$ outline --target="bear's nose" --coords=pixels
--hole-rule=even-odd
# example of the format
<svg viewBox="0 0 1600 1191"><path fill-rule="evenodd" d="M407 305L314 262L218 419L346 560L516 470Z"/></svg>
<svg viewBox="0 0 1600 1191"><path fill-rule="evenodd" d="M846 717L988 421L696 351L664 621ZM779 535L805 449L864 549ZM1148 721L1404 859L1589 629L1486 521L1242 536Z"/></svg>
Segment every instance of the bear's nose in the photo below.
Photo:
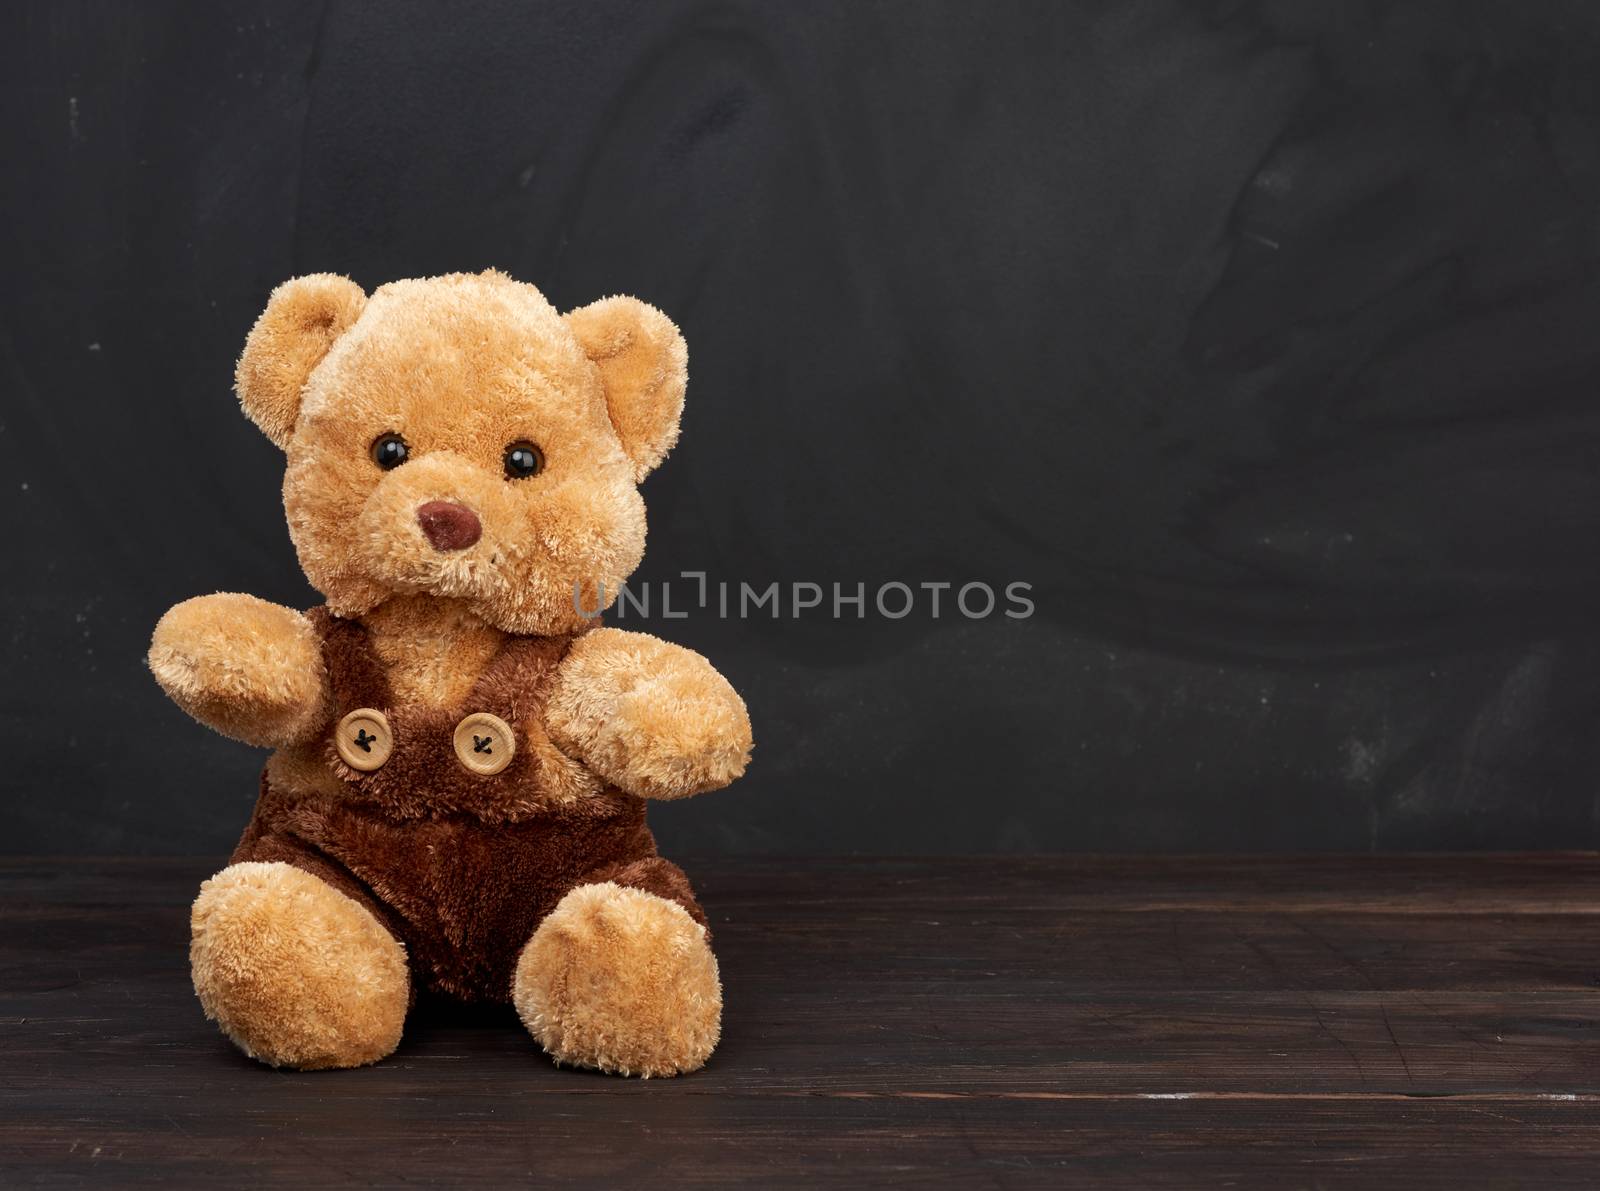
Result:
<svg viewBox="0 0 1600 1191"><path fill-rule="evenodd" d="M478 541L481 535L481 524L476 514L464 506L448 501L430 501L417 508L417 519L425 535L434 548L441 551L451 551L465 549Z"/></svg>

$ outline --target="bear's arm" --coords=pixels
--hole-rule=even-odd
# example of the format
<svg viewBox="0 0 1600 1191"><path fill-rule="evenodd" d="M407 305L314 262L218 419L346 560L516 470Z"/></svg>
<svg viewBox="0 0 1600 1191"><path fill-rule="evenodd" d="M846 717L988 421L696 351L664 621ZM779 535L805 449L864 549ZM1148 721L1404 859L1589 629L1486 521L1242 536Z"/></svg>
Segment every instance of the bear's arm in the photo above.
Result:
<svg viewBox="0 0 1600 1191"><path fill-rule="evenodd" d="M727 786L744 772L753 742L746 706L731 686L700 654L646 634L600 627L577 639L561 664L546 708L546 730L557 747L624 792L647 798L675 799Z"/></svg>
<svg viewBox="0 0 1600 1191"><path fill-rule="evenodd" d="M215 594L186 600L169 610L157 624L148 656L149 667L164 691L186 712L224 735L258 746L280 747L306 740L324 726L333 708L318 637L310 621L302 613L244 594Z"/></svg>

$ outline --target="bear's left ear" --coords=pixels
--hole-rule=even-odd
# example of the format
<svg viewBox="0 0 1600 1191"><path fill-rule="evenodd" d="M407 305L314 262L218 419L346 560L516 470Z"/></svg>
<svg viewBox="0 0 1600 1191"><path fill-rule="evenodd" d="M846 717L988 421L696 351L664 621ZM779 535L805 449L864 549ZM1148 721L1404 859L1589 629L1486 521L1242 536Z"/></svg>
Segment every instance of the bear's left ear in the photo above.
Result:
<svg viewBox="0 0 1600 1191"><path fill-rule="evenodd" d="M615 296L569 312L564 318L586 355L599 368L611 421L633 468L635 482L640 481L659 464L677 439L687 380L687 347L677 327L659 310L633 297Z"/></svg>
<svg viewBox="0 0 1600 1191"><path fill-rule="evenodd" d="M347 278L332 274L313 274L294 279L277 286L249 335L237 365L235 389L246 415L280 448L286 448L293 434L304 386L337 339L358 319L368 299L361 288Z"/></svg>

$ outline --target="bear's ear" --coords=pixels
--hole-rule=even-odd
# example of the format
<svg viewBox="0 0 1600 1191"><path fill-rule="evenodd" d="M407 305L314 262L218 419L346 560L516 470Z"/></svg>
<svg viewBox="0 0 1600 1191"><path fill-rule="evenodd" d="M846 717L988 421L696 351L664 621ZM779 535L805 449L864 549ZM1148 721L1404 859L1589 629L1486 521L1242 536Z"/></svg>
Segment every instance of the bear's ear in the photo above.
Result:
<svg viewBox="0 0 1600 1191"><path fill-rule="evenodd" d="M610 297L568 313L564 318L586 355L600 370L611 422L632 465L636 483L659 464L677 439L687 380L687 347L679 330L662 312L634 297Z"/></svg>
<svg viewBox="0 0 1600 1191"><path fill-rule="evenodd" d="M237 365L235 388L245 413L279 448L285 448L292 436L305 383L334 343L358 318L367 301L365 293L351 280L334 274L311 274L278 285L249 335Z"/></svg>

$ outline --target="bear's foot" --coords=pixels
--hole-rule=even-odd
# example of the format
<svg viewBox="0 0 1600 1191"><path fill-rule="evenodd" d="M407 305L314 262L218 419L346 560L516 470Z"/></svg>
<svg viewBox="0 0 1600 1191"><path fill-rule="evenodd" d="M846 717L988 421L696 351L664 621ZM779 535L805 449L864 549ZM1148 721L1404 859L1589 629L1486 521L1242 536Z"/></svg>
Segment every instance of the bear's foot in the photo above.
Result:
<svg viewBox="0 0 1600 1191"><path fill-rule="evenodd" d="M409 1001L409 977L403 948L366 908L309 873L280 862L233 864L203 884L192 911L191 965L195 989L206 1013L246 1054L273 1066L309 1069L359 1066L385 1058L398 1046Z"/></svg>
<svg viewBox="0 0 1600 1191"><path fill-rule="evenodd" d="M568 893L535 932L519 958L513 982L513 1001L525 1025L556 1062L624 1075L667 1076L693 1071L704 1065L720 1035L721 991L717 964L704 931L680 905L646 892L608 882L581 886Z"/></svg>

